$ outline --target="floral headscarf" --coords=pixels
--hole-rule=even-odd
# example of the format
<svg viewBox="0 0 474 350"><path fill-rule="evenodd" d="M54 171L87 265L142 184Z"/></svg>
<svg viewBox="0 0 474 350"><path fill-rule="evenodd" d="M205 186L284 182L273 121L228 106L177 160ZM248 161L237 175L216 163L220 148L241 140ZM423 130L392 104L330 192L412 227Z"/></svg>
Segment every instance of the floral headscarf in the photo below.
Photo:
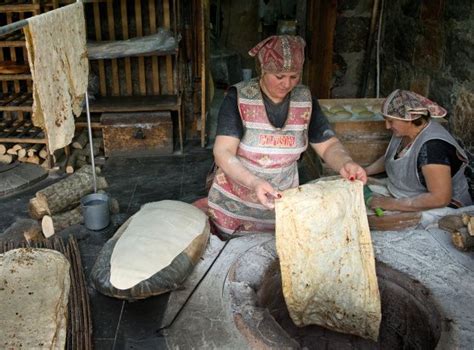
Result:
<svg viewBox="0 0 474 350"><path fill-rule="evenodd" d="M304 39L298 36L284 35L270 36L259 43L249 51L249 55L253 57L257 56L263 72L273 73L294 72L299 72L302 70L304 62L304 51L305 43Z"/></svg>
<svg viewBox="0 0 474 350"><path fill-rule="evenodd" d="M382 106L382 114L387 117L401 120L410 121L415 120L425 115L435 118L441 118L447 115L446 110L434 102L425 97L414 92L397 89L390 94L385 100Z"/></svg>

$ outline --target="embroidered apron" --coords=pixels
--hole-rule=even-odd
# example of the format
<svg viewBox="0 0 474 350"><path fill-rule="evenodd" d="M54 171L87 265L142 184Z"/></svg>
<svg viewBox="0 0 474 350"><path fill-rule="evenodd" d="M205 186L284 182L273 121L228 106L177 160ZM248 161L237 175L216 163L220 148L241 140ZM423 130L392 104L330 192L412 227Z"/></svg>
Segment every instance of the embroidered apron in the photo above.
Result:
<svg viewBox="0 0 474 350"><path fill-rule="evenodd" d="M308 138L307 131L312 109L312 101L309 89L301 85L295 87L291 92L288 115L285 125L281 128L274 127L270 122L267 116L259 84L257 78L247 82L236 84L238 108L243 122L244 133L237 150L237 157L240 161L250 172L267 181L278 191L298 186L299 182L297 165L297 161L308 145ZM274 210L270 210L258 202L255 192L235 182L218 169L208 196L209 215L220 231L230 234L236 232L243 233L274 232L275 222Z"/></svg>

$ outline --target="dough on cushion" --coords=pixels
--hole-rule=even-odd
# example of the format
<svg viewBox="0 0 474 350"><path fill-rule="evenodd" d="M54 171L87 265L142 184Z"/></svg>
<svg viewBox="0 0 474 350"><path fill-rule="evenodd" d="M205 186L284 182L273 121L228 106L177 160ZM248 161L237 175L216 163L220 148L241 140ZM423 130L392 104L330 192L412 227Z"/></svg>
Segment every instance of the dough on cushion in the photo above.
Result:
<svg viewBox="0 0 474 350"><path fill-rule="evenodd" d="M67 307L70 284L70 278L69 273L70 265L67 259L59 252L47 249L39 249L21 248L12 250L0 255L0 340L1 348L16 349L64 349L66 342L67 318Z"/></svg>
<svg viewBox="0 0 474 350"><path fill-rule="evenodd" d="M304 185L284 192L282 198L276 201L276 245L281 267L283 291L290 316L297 326L316 324L336 331L358 335L362 337L377 340L381 318L380 298L375 270L375 263L371 239L363 197L363 184L359 181L352 182L341 179Z"/></svg>
<svg viewBox="0 0 474 350"><path fill-rule="evenodd" d="M208 225L208 218L202 211L190 204L178 201L164 200L164 201L149 203L145 205L135 214L113 249L110 261L110 282L115 288L123 290L129 289L152 276L157 272L168 266L173 260L189 246L194 239L203 233Z"/></svg>

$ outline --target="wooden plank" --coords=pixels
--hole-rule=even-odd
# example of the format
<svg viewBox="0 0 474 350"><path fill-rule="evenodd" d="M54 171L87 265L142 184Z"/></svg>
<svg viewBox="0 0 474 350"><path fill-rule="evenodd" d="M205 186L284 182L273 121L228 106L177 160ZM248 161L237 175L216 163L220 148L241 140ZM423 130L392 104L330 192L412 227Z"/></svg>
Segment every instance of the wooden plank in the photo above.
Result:
<svg viewBox="0 0 474 350"><path fill-rule="evenodd" d="M138 68L139 86L139 90L140 95L146 95L146 81L145 70L144 57L138 57ZM139 1L135 1L135 16L137 36L142 38L143 34L143 30L142 17L141 10L142 12L141 4L141 0L137 0Z"/></svg>
<svg viewBox="0 0 474 350"><path fill-rule="evenodd" d="M17 60L16 52L16 48L12 47L11 49L10 47L10 55L11 61L16 62ZM14 84L13 82L15 92L20 92L20 85L19 81L14 80ZM13 22L12 13L11 14L10 12L6 14L7 22L7 24L9 24Z"/></svg>
<svg viewBox="0 0 474 350"><path fill-rule="evenodd" d="M96 38L97 42L102 40L101 26L100 15L99 3L95 2L93 4L93 9L94 23ZM103 60L98 60L99 76L99 89L101 96L105 96L107 92L106 86L105 65Z"/></svg>
<svg viewBox="0 0 474 350"><path fill-rule="evenodd" d="M0 11L1 13L22 12L32 12L37 11L41 8L39 4L6 4L4 5L0 5Z"/></svg>
<svg viewBox="0 0 474 350"><path fill-rule="evenodd" d="M44 138L24 138L6 137L0 137L0 143L25 143L38 144L36 143L46 144L47 142L48 141Z"/></svg>
<svg viewBox="0 0 474 350"><path fill-rule="evenodd" d="M127 4L127 0L121 0L121 13L122 31L123 39L125 40L129 38L128 29L128 19ZM133 90L132 79L131 66L131 62L130 58L124 58L125 66L125 71L126 93L128 95L132 95Z"/></svg>
<svg viewBox="0 0 474 350"><path fill-rule="evenodd" d="M314 23L311 39L311 45L309 54L310 58L309 77L308 84L313 94L321 98L329 98L333 65L332 61L333 55L333 42L337 11L337 0L324 1L318 0L311 6L312 12L312 21L307 21Z"/></svg>
<svg viewBox="0 0 474 350"><path fill-rule="evenodd" d="M19 80L31 80L32 78L31 74L0 74L0 81L8 81L15 80L19 85ZM19 92L20 92L20 88L18 86L18 91L15 88L15 92Z"/></svg>
<svg viewBox="0 0 474 350"><path fill-rule="evenodd" d="M201 68L201 147L205 147L206 141L206 132L207 92L207 76L206 78L207 71L206 67L207 59L207 42L206 37L207 33L206 29L207 19L206 15L208 8L208 0L202 0L201 12L201 43L202 47Z"/></svg>
<svg viewBox="0 0 474 350"><path fill-rule="evenodd" d="M3 94L8 94L8 85L6 81L2 81L1 83L2 91ZM4 53L3 48L0 48L0 61L3 61L4 59Z"/></svg>
<svg viewBox="0 0 474 350"><path fill-rule="evenodd" d="M160 80L158 63L158 59L155 55L151 58L152 64L152 89L154 94L156 95L160 94ZM150 28L150 35L157 32L156 9L155 4L155 0L149 0L148 5L149 12Z"/></svg>
<svg viewBox="0 0 474 350"><path fill-rule="evenodd" d="M170 93L177 93L177 89L174 86L173 70L173 66L172 57L167 56L165 60L166 60L166 70L167 92ZM170 7L169 0L163 0L163 26L166 28L170 28L171 30L170 21Z"/></svg>
<svg viewBox="0 0 474 350"><path fill-rule="evenodd" d="M118 96L98 97L95 101L91 101L90 108L91 112L123 112L146 111L157 111L162 110L179 111L179 100L177 95L159 95L157 96Z"/></svg>
<svg viewBox="0 0 474 350"><path fill-rule="evenodd" d="M11 41L6 40L4 41L0 41L0 47L9 47L7 48L14 47L25 47L26 49L26 45L25 41L15 41L11 40Z"/></svg>
<svg viewBox="0 0 474 350"><path fill-rule="evenodd" d="M112 73L112 95L115 96L119 95L120 88L119 87L119 83L118 68L117 59L111 59ZM108 22L109 40L115 40L115 36L114 13L113 4L110 0L107 4L107 16Z"/></svg>

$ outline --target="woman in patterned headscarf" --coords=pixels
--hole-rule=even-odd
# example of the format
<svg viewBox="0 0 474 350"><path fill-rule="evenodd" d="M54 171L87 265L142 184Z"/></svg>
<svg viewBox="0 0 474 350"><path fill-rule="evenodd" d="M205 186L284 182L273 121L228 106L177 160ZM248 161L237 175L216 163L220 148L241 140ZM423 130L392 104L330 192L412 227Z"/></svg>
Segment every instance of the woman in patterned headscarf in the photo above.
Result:
<svg viewBox="0 0 474 350"><path fill-rule="evenodd" d="M385 155L366 168L367 174L372 175L386 171L388 178L388 189L393 197L374 197L370 204L372 208L379 208L398 211L417 211L448 206L456 208L472 204L467 182L464 172L468 159L464 150L445 128L438 123L431 121L431 118L440 118L446 116L446 110L424 97L411 91L395 90L385 99L382 109L386 124L386 128L392 130L393 135Z"/></svg>
<svg viewBox="0 0 474 350"><path fill-rule="evenodd" d="M331 129L316 99L312 98L308 88L300 84L304 58L304 40L297 36L282 35L269 37L250 50L249 54L256 58L260 76L247 82L242 82L230 88L222 104L218 118L217 136L214 147L214 157L218 168L208 195L209 215L220 231L229 234L236 232L274 232L274 198L281 197L281 191L298 186L297 160L306 149L309 143L328 166L339 172L345 178L366 181L365 171L358 164L354 163Z"/></svg>

